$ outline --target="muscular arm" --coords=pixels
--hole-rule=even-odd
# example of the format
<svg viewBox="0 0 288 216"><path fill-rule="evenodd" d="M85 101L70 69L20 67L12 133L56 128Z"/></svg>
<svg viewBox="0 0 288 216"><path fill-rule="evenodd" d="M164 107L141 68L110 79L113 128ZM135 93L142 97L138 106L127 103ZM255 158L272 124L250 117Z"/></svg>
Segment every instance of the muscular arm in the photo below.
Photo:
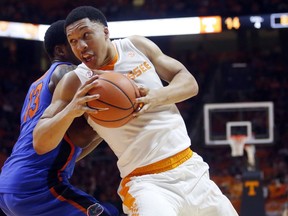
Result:
<svg viewBox="0 0 288 216"><path fill-rule="evenodd" d="M44 154L52 150L57 147L61 140L72 123L74 119L82 115L86 112L95 112L95 110L90 109L85 105L87 101L97 99L98 97L97 95L89 96L85 96L89 90L93 87L96 77L94 77L88 81L82 86L77 76L74 72L70 72L63 77L57 86L53 95L52 101L48 108L46 109L35 128L33 134L33 144L35 151L39 154Z"/></svg>
<svg viewBox="0 0 288 216"><path fill-rule="evenodd" d="M155 90L150 90L146 97L139 98L137 102L142 102L151 104L151 106L156 106L162 104L166 104L177 103L192 97L198 94L198 86L197 82L194 77L187 69L182 63L164 54L156 44L146 38L139 36L133 36L129 38L134 45L141 51L146 55L153 64L157 72L161 79L169 83L168 85L163 88Z"/></svg>

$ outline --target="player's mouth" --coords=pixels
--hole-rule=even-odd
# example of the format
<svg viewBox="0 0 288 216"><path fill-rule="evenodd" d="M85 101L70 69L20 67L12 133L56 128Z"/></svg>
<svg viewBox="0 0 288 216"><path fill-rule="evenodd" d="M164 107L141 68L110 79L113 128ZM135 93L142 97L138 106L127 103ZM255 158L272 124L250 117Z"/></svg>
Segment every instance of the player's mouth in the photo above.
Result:
<svg viewBox="0 0 288 216"><path fill-rule="evenodd" d="M82 58L83 62L86 63L90 62L94 59L94 55L90 54L86 54L88 53L84 54L83 53Z"/></svg>

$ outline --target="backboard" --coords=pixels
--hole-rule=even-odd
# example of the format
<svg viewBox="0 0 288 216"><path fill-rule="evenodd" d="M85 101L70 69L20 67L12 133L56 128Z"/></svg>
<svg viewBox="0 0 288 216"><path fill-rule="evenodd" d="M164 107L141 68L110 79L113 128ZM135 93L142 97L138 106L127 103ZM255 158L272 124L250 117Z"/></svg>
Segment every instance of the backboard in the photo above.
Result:
<svg viewBox="0 0 288 216"><path fill-rule="evenodd" d="M229 137L236 135L244 135L248 137L247 144L268 144L273 143L274 139L274 119L273 102L242 102L240 103L227 103L205 104L204 107L204 127L205 141L206 145L229 145Z"/></svg>

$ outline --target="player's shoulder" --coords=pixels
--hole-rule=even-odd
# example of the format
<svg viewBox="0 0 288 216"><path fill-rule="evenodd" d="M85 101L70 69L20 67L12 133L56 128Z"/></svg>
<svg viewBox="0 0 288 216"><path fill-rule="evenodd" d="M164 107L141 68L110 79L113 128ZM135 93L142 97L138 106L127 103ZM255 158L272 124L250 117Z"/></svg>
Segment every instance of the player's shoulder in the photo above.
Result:
<svg viewBox="0 0 288 216"><path fill-rule="evenodd" d="M62 79L63 76L69 72L75 70L77 66L76 65L68 64L61 64L57 66L54 71L52 75L54 77L59 81L57 82L61 81L59 80Z"/></svg>
<svg viewBox="0 0 288 216"><path fill-rule="evenodd" d="M68 98L69 99L73 98L73 97L77 90L81 85L81 82L76 74L74 70L67 73L65 74L56 87L55 91L59 98L59 96L66 99Z"/></svg>
<svg viewBox="0 0 288 216"><path fill-rule="evenodd" d="M71 86L78 85L79 83L79 79L76 73L77 70L84 70L83 66L84 67L85 66L83 63L79 65L78 66L74 65L71 67L69 69L70 70L65 72L67 73L63 73L60 81L59 84L61 84L62 88L64 85L64 88ZM68 69L67 67L66 70L68 70Z"/></svg>
<svg viewBox="0 0 288 216"><path fill-rule="evenodd" d="M59 64L56 69L61 70L67 72L71 71L77 68L77 65L71 64Z"/></svg>
<svg viewBox="0 0 288 216"><path fill-rule="evenodd" d="M49 88L52 93L53 93L57 85L63 77L63 76L76 68L76 65L68 64L64 64L64 63L56 66L52 73L49 84Z"/></svg>
<svg viewBox="0 0 288 216"><path fill-rule="evenodd" d="M73 70L77 72L78 71L84 71L91 70L83 63L80 64Z"/></svg>
<svg viewBox="0 0 288 216"><path fill-rule="evenodd" d="M148 58L152 56L153 53L160 53L159 50L160 50L158 46L151 40L143 36L136 35L132 35L134 36L127 37L135 47L147 56Z"/></svg>
<svg viewBox="0 0 288 216"><path fill-rule="evenodd" d="M133 35L126 38L134 44L134 45L140 43L140 44L146 42L144 41L149 40L143 36L137 35Z"/></svg>
<svg viewBox="0 0 288 216"><path fill-rule="evenodd" d="M78 81L78 75L77 77L76 72L77 68L73 69L75 70L70 71L70 72L65 74L61 80L63 80L62 84L63 83L65 83L65 85L70 85L76 81L77 79Z"/></svg>
<svg viewBox="0 0 288 216"><path fill-rule="evenodd" d="M150 51L153 47L154 46L152 41L149 39L143 36L138 35L135 35L127 37L135 47L145 54L149 53Z"/></svg>

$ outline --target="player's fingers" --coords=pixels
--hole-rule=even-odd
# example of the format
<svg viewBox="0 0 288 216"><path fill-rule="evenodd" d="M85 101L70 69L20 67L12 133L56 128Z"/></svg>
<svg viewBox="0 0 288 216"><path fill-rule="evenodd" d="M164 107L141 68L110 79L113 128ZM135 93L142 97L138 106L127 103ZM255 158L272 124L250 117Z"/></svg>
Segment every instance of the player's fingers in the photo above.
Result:
<svg viewBox="0 0 288 216"><path fill-rule="evenodd" d="M135 113L133 113L133 116L136 117L144 113L148 110L150 105L149 104L145 104L141 103L141 105L139 109L135 110Z"/></svg>
<svg viewBox="0 0 288 216"><path fill-rule="evenodd" d="M86 94L84 98L83 96L80 100L79 98L79 103L81 104L85 104L90 101L96 100L100 98L100 94L95 94L91 95L87 94L87 96Z"/></svg>
<svg viewBox="0 0 288 216"><path fill-rule="evenodd" d="M110 108L96 107L92 107L87 105L85 108L84 107L86 113L95 115L96 114L99 112L108 111L109 109Z"/></svg>
<svg viewBox="0 0 288 216"><path fill-rule="evenodd" d="M108 111L109 109L110 108L95 107L91 107L87 106L87 110L86 108L85 111L86 113L97 114L99 112Z"/></svg>
<svg viewBox="0 0 288 216"><path fill-rule="evenodd" d="M91 103L89 104L90 101L92 101L96 100L100 98L100 95L99 94L95 94L93 95L87 95L83 98L82 99L82 103L90 109L86 110L86 112L91 112L95 113L95 111L98 112L109 110L109 108L107 107L99 107L93 106L93 103Z"/></svg>
<svg viewBox="0 0 288 216"><path fill-rule="evenodd" d="M137 109L136 107L135 112L138 112L143 108L144 104L145 103L140 103L138 104L137 105Z"/></svg>
<svg viewBox="0 0 288 216"><path fill-rule="evenodd" d="M149 101L147 97L139 97L141 98L136 98L136 103L139 104L145 104L149 103Z"/></svg>
<svg viewBox="0 0 288 216"><path fill-rule="evenodd" d="M140 93L140 94L142 97L147 95L149 92L149 88L148 88L141 84L136 84Z"/></svg>
<svg viewBox="0 0 288 216"><path fill-rule="evenodd" d="M78 92L79 96L83 96L87 94L91 89L97 87L98 81L99 76L98 75L94 75L96 76L93 76L80 87Z"/></svg>
<svg viewBox="0 0 288 216"><path fill-rule="evenodd" d="M82 87L83 88L88 85L92 83L99 78L99 75L96 74L96 75L91 76L80 88Z"/></svg>

